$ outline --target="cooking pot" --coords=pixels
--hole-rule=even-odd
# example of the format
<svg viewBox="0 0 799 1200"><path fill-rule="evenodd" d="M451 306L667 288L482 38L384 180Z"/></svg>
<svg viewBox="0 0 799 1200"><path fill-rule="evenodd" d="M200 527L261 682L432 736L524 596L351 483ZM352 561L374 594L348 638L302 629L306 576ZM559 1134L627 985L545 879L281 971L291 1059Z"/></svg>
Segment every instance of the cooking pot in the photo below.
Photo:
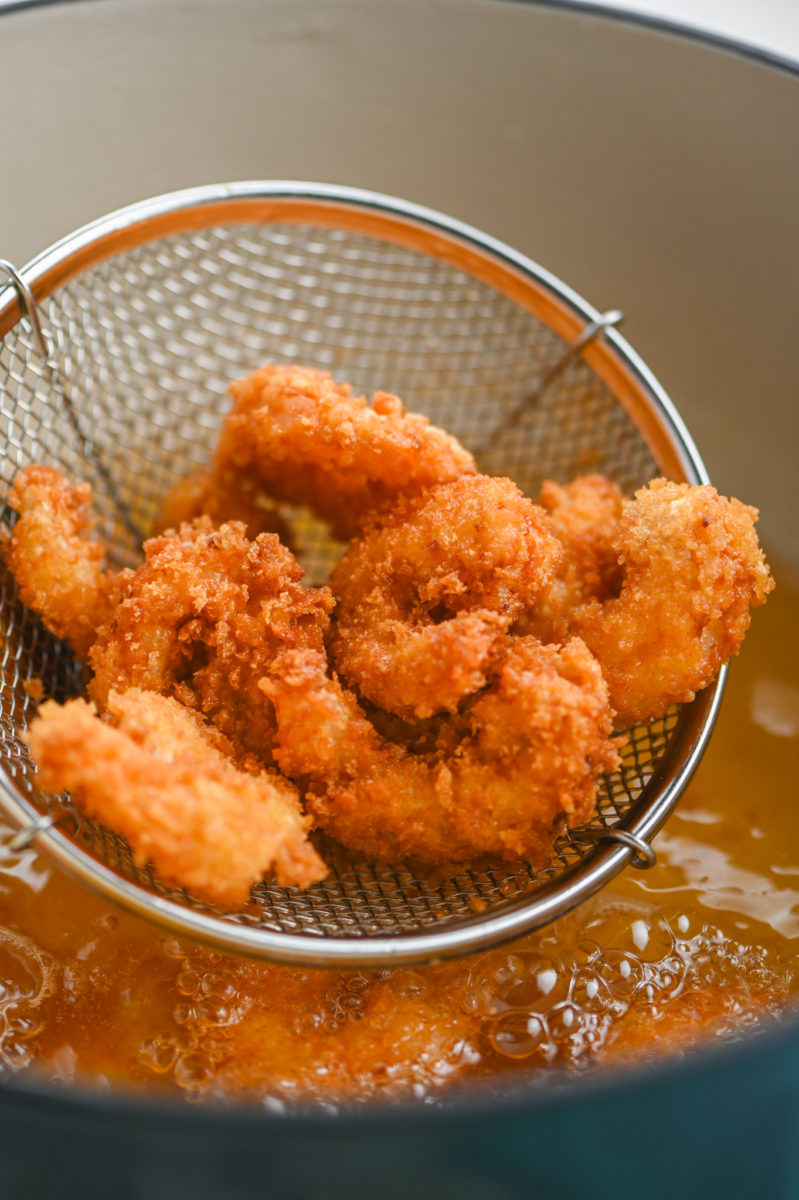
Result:
<svg viewBox="0 0 799 1200"><path fill-rule="evenodd" d="M602 9L483 0L81 0L67 4L11 4L0 11L5 106L0 183L0 254L21 264L56 238L102 213L148 195L210 181L245 178L313 179L386 191L443 210L511 243L565 279L600 309L620 307L628 314L624 332L665 384L685 416L719 488L759 503L763 539L783 577L799 573L796 533L799 366L793 332L799 304L799 68L761 53ZM435 1110L409 1104L328 1115L182 1107L14 1080L0 1086L0 1194L12 1197L292 1197L415 1196L477 1200L597 1197L798 1196L799 1181L799 1023L793 1021L677 1062L519 1088L499 1099L475 1090ZM796 794L795 777L785 780L786 802Z"/></svg>

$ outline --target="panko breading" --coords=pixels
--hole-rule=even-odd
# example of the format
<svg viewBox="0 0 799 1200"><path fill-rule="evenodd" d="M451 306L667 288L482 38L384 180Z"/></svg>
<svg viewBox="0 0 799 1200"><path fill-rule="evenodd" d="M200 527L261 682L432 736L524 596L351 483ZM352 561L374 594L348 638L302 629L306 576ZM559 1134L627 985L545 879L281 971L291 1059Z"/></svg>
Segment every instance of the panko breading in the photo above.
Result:
<svg viewBox="0 0 799 1200"><path fill-rule="evenodd" d="M88 654L94 673L88 691L102 711L111 691L123 691L131 686L174 696L212 721L240 749L268 762L275 729L273 707L257 684L275 653L294 647L321 648L332 600L328 589L306 589L301 586L302 568L274 534L262 533L253 541L247 541L242 523L234 522L215 530L209 518L200 518L175 534L149 539L144 546L146 562L123 575L120 601Z"/></svg>
<svg viewBox="0 0 799 1200"><path fill-rule="evenodd" d="M691 699L738 649L754 608L774 586L753 529L757 511L706 488L657 480L628 500L603 476L586 476L565 485L546 483L536 506L509 480L483 476L457 441L386 393L376 392L371 405L324 371L272 364L231 385L232 405L211 468L180 481L167 499L163 521L194 518L144 543L145 560L137 569L104 574L102 546L89 538L88 486L71 487L54 468L31 466L16 479L9 501L21 513L6 552L24 599L89 662L89 696L120 728L100 722L88 707L44 708L31 744L44 747L42 730L88 729L82 776L78 740L70 752L78 803L103 804L103 819L131 835L137 853L150 853L172 879L188 880L191 837L204 861L211 801L199 802L181 857L147 842L140 819L105 797L95 762L104 756L137 780L135 728L148 720L141 772L160 770L187 729L214 753L191 758L196 779L209 769L204 796L223 793L219 760L252 791L254 772L275 764L303 790L311 817L346 848L377 860L440 867L492 854L544 866L563 823L579 825L595 810L599 774L619 768L617 728L660 716L671 703ZM301 568L274 532L253 532L278 519L273 504L309 506L341 536L357 535L331 576L332 588L304 589ZM308 882L322 866L307 848L295 785L258 775L287 796L299 866L286 868L277 849L270 861L282 878ZM158 822L188 804L188 789L165 774L162 786L176 788L175 809L158 809L148 791L140 809ZM263 845L288 830L286 813L272 828L264 814ZM159 703L167 704L169 735L157 735ZM248 836L234 812L229 840Z"/></svg>
<svg viewBox="0 0 799 1200"><path fill-rule="evenodd" d="M618 596L606 600L592 599L574 609L568 623L570 632L582 638L600 662L620 729L662 715L672 703L689 701L715 678L721 666L737 652L750 622L750 609L761 604L774 585L755 533L756 509L722 497L712 486L692 486L657 479L624 504L619 527L619 555L624 576Z"/></svg>
<svg viewBox="0 0 799 1200"><path fill-rule="evenodd" d="M116 598L116 577L103 569L105 547L88 536L94 522L89 515L92 491L88 483L70 484L56 468L41 464L33 464L18 473L8 493L8 504L20 514L5 548L6 561L18 584L22 601L39 615L50 630L58 637L68 641L78 655L84 658L95 638L97 629L108 619Z"/></svg>
<svg viewBox="0 0 799 1200"><path fill-rule="evenodd" d="M384 740L363 715L353 695L328 675L326 655L311 651L288 652L274 661L269 681L261 683L275 704L278 726L275 756L282 770L306 786L306 803L323 829L351 849L383 861L413 860L425 865L444 865L489 853L544 864L562 818L577 825L589 816L595 804L598 775L619 765L616 745L609 737L612 722L605 684L595 660L576 638L564 647L543 647L531 638L510 638L494 683L475 701L468 713L443 724L435 752L415 755L405 747Z"/></svg>
<svg viewBox="0 0 799 1200"><path fill-rule="evenodd" d="M720 669L738 650L750 621L750 610L762 603L774 585L754 530L758 510L721 496L713 487L688 485L657 479L635 493L633 500L623 499L615 483L600 476L586 476L564 486L546 482L540 498L564 552L554 583L540 601L521 616L513 631L558 643L570 636L580 636L600 662L620 730L663 715L671 704L693 700L696 692L710 684Z"/></svg>
<svg viewBox="0 0 799 1200"><path fill-rule="evenodd" d="M305 886L324 877L327 868L307 841L308 819L302 815L297 789L274 772L244 773L229 761L233 750L219 734L207 729L199 718L171 699L134 688L108 697L107 708L115 727L100 719L92 705L79 698L60 706L46 701L27 735L43 786L52 790L68 789L80 810L125 835L140 866L152 861L163 880L184 886L200 897L230 908L247 901L251 886L271 870L280 883Z"/></svg>
<svg viewBox="0 0 799 1200"><path fill-rule="evenodd" d="M571 615L576 607L590 599L604 600L618 594L622 577L619 561L619 523L622 511L623 497L621 490L612 480L600 475L580 476L564 486L548 480L543 484L538 502L548 515L551 529L562 547L562 558L551 587L525 615L519 627L519 632L532 633L547 642L561 642L569 636Z"/></svg>
<svg viewBox="0 0 799 1200"><path fill-rule="evenodd" d="M338 602L330 645L334 663L346 681L377 706L409 720L423 719L442 711L454 711L461 700L485 685L498 641L516 617L548 588L561 552L543 514L511 481L473 474L398 503L389 515L352 543L330 577L330 585Z"/></svg>
<svg viewBox="0 0 799 1200"><path fill-rule="evenodd" d="M392 506L400 496L412 494L476 471L473 458L455 438L430 423L424 415L406 411L399 398L377 391L369 404L364 396L355 397L349 385L336 382L328 372L297 366L267 365L229 387L234 404L221 433L214 466L220 481L231 471L247 474L273 499L308 507L330 524L335 537L350 538L371 516Z"/></svg>

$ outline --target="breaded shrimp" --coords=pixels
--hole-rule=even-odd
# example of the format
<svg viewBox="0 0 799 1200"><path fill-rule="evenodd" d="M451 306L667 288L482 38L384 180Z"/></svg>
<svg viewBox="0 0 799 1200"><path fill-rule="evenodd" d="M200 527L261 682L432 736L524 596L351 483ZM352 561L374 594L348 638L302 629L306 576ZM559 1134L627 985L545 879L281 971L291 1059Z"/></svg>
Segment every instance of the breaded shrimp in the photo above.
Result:
<svg viewBox="0 0 799 1200"><path fill-rule="evenodd" d="M590 599L604 600L618 594L622 577L619 561L619 528L623 498L621 490L612 480L600 475L581 476L563 486L551 481L543 483L538 503L548 514L551 528L561 545L563 554L551 587L523 618L519 631L536 635L545 641L563 641L569 634L570 615L576 607Z"/></svg>
<svg viewBox="0 0 799 1200"><path fill-rule="evenodd" d="M758 510L720 496L714 487L681 485L658 478L624 504L618 543L624 578L618 596L607 600L593 599L575 608L567 624L570 632L582 638L601 664L619 728L662 715L672 703L688 701L715 678L721 666L737 652L750 622L750 609L762 603L774 585L754 530Z"/></svg>
<svg viewBox="0 0 799 1200"><path fill-rule="evenodd" d="M5 549L7 563L18 584L22 601L40 616L47 628L58 637L67 640L78 655L84 658L95 638L97 629L107 620L115 602L116 576L103 570L105 546L88 536L93 524L88 514L91 501L91 488L88 483L70 484L57 468L40 464L33 464L18 473L8 493L8 503L20 514Z"/></svg>
<svg viewBox="0 0 799 1200"><path fill-rule="evenodd" d="M440 711L454 711L461 699L484 686L497 642L516 617L548 589L561 552L544 515L510 480L472 474L397 504L389 515L352 543L331 576L330 585L338 602L330 645L335 665L347 683L379 707L409 720L426 718Z"/></svg>
<svg viewBox="0 0 799 1200"><path fill-rule="evenodd" d="M372 515L391 506L401 495L410 495L476 470L472 457L456 439L428 422L427 417L406 411L398 397L377 391L369 404L364 396L354 397L349 385L336 382L328 372L297 366L268 365L230 386L233 408L225 421L214 462L219 488L230 472L245 474L276 500L309 507L330 524L336 537L350 538Z"/></svg>
<svg viewBox="0 0 799 1200"><path fill-rule="evenodd" d="M139 865L152 861L164 881L184 886L200 897L231 908L247 901L251 886L271 869L280 883L305 886L324 877L326 868L306 838L309 821L302 814L296 788L275 773L244 773L231 763L232 746L174 700L132 688L124 694L110 693L106 709L116 728L100 719L92 705L77 698L62 706L46 701L27 735L43 787L53 790L69 789L77 808L127 837Z"/></svg>
<svg viewBox="0 0 799 1200"><path fill-rule="evenodd" d="M275 756L283 771L306 786L306 803L321 826L347 848L387 862L408 859L424 865L450 864L484 854L527 859L540 866L545 862L561 821L582 823L594 809L598 774L618 766L606 688L595 660L577 639L561 647L545 647L531 638L509 638L495 682L476 700L468 713L444 723L435 752L415 755L402 746L385 741L362 714L353 695L328 675L325 654L308 650L288 652L274 661L269 680L261 683L275 704L278 727Z"/></svg>
<svg viewBox="0 0 799 1200"><path fill-rule="evenodd" d="M144 546L146 561L134 571L125 572L120 602L90 651L89 660L95 673L88 691L102 711L111 692L134 687L174 696L211 720L238 747L268 762L276 724L271 704L257 684L277 652L294 647L321 649L332 598L327 589L306 589L299 583L304 571L274 534L263 533L251 542L246 539L243 525L236 521L215 530L207 516L181 528L177 534L149 539Z"/></svg>

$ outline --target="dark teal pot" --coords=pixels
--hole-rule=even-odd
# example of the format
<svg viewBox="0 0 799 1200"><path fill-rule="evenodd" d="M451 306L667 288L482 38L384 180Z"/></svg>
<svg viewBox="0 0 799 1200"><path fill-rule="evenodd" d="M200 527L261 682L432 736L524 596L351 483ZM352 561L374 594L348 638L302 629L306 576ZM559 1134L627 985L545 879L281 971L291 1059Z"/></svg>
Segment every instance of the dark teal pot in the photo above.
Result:
<svg viewBox="0 0 799 1200"><path fill-rule="evenodd" d="M799 1193L799 1027L794 1023L744 1043L708 1051L687 1061L647 1070L587 1078L487 1102L473 1094L443 1110L403 1107L344 1112L334 1117L300 1113L281 1118L256 1111L191 1109L71 1093L13 1088L0 1089L0 1155L4 1196L88 1200L113 1196L115 1200L252 1200L277 1196L299 1200L350 1200L374 1196L384 1200L608 1200L641 1197L650 1200L707 1200L711 1197L795 1200Z"/></svg>

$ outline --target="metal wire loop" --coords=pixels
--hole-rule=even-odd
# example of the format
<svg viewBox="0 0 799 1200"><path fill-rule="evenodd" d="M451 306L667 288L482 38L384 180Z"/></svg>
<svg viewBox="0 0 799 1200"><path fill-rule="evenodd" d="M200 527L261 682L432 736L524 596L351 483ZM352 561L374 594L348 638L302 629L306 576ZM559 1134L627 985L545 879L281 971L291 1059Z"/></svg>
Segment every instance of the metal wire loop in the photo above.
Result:
<svg viewBox="0 0 799 1200"><path fill-rule="evenodd" d="M18 297L20 305L31 326L35 344L44 362L51 365L50 351L41 324L37 305L32 292L14 265L7 260L0 259L0 267L9 277Z"/></svg>
<svg viewBox="0 0 799 1200"><path fill-rule="evenodd" d="M608 329L621 323L625 315L619 310L608 310L596 319L588 323L580 332L542 373L532 390L526 393L513 408L508 411L503 420L502 430L504 435L519 425L526 413L542 396L545 391L562 373L568 365L593 341ZM494 430L486 439L476 447L475 452L479 459L490 447L496 435Z"/></svg>
<svg viewBox="0 0 799 1200"><path fill-rule="evenodd" d="M650 869L657 864L657 856L652 846L641 837L628 830L620 829L583 829L570 833L570 840L575 841L594 842L614 841L628 848L631 852L630 865L638 869Z"/></svg>
<svg viewBox="0 0 799 1200"><path fill-rule="evenodd" d="M85 431L69 387L56 359L51 352L42 325L36 300L30 288L14 265L7 260L0 259L0 267L9 277L18 297L24 315L29 321L33 335L34 344L51 376L52 385L66 413L68 419L82 445L85 457L92 462L105 487L123 525L136 541L141 541L146 534L133 518L127 506L121 499L109 469L96 453L92 439Z"/></svg>
<svg viewBox="0 0 799 1200"><path fill-rule="evenodd" d="M541 379L531 394L526 398L528 403L536 399L563 370L572 359L601 334L607 330L620 324L624 318L624 314L619 310L608 310L595 320L589 323L582 331L567 347L563 353L544 373Z"/></svg>
<svg viewBox="0 0 799 1200"><path fill-rule="evenodd" d="M56 822L56 818L51 815L47 815L38 818L29 825L15 834L7 844L5 852L13 854L25 849L29 846L38 835L52 828Z"/></svg>

